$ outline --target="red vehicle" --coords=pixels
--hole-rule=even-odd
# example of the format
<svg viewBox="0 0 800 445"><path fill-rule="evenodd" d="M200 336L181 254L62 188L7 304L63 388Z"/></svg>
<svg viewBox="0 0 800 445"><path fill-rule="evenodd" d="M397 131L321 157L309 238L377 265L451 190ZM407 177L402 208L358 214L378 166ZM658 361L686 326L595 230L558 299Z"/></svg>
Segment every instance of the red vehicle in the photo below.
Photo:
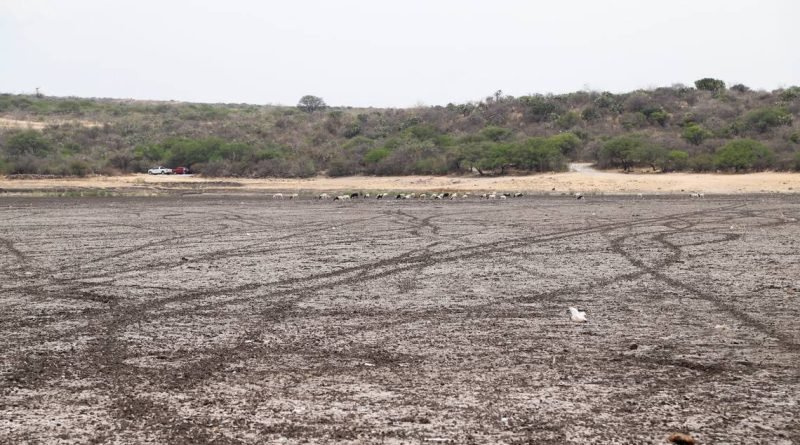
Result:
<svg viewBox="0 0 800 445"><path fill-rule="evenodd" d="M189 174L189 169L186 167L179 166L179 167L174 168L173 171L174 174Z"/></svg>

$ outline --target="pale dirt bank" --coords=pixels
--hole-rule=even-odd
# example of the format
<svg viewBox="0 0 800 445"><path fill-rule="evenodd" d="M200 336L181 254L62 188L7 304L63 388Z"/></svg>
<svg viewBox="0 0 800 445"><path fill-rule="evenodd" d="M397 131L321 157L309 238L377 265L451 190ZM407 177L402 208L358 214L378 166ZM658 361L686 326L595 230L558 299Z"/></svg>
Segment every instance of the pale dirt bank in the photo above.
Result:
<svg viewBox="0 0 800 445"><path fill-rule="evenodd" d="M318 177L307 179L263 178L212 178L192 176L156 176L141 174L113 177L41 179L11 179L0 176L0 189L11 192L18 190L43 190L63 188L80 188L105 189L128 188L157 189L179 187L248 190L268 190L301 192L344 191L497 191L536 193L582 192L588 194L631 194L635 193L668 194L698 192L717 194L762 193L797 193L800 189L800 174L768 172L736 175L728 174L703 174L681 173L659 174L634 173L630 174L589 170L521 176L487 177L457 176L391 176L381 177L365 176L334 178Z"/></svg>

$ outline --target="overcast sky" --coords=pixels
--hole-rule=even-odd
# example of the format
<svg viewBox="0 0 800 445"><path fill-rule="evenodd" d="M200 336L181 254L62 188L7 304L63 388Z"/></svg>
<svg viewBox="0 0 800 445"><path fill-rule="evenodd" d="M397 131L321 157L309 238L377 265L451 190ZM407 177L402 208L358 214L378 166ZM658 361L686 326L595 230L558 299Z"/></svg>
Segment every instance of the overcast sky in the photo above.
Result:
<svg viewBox="0 0 800 445"><path fill-rule="evenodd" d="M330 105L411 107L418 104L435 105L481 99L499 89L514 96L532 93L559 93L587 89L618 92L681 83L690 84L700 77L714 77L764 90L800 84L800 0L670 0L658 2L638 0L561 0L557 1L507 0L280 0L0 0L0 93L32 93L39 86L48 95L295 105L303 94L321 95Z"/></svg>

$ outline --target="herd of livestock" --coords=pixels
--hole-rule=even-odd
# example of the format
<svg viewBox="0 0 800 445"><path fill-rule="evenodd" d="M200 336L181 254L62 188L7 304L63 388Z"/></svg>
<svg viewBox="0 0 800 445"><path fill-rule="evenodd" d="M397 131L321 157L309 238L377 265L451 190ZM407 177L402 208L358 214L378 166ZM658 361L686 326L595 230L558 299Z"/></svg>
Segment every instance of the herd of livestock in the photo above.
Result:
<svg viewBox="0 0 800 445"><path fill-rule="evenodd" d="M384 193L375 194L375 199L447 199L452 200L469 198L473 195L467 192L461 194L445 192L443 193L401 193L396 194ZM372 197L369 193L354 192L349 194L335 195L324 193L317 195L317 199L326 200L326 199L339 200L362 199L368 199ZM476 195L483 199L505 199L522 197L524 193L501 193L493 192L491 193L484 193L480 195ZM272 195L273 199L295 199L299 198L299 193L290 194L276 193Z"/></svg>
<svg viewBox="0 0 800 445"><path fill-rule="evenodd" d="M445 192L441 193L381 193L374 195L374 199L395 199L399 200L418 199L420 200L431 199L441 200L446 199L452 200L469 198L473 196L469 192L457 193ZM368 199L372 197L369 193L354 192L352 193L339 195L324 193L317 195L316 198L322 200L336 200L341 201L355 199ZM473 195L482 199L499 199L518 198L525 195L519 192L513 193L504 193L493 192ZM272 199L299 199L299 193L286 194L282 193L276 193L272 195ZM690 193L690 198L705 198L704 193ZM579 200L583 199L584 195L578 191L570 195ZM644 196L640 193L635 196L641 200Z"/></svg>

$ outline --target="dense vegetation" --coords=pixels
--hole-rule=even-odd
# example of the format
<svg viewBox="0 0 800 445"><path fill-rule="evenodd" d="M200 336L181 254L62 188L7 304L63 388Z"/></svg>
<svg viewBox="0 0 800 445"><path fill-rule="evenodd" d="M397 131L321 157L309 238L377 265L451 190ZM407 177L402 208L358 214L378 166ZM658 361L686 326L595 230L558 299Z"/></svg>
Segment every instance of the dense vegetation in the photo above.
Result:
<svg viewBox="0 0 800 445"><path fill-rule="evenodd" d="M329 107L321 97L303 96L296 107L263 106L236 104L200 104L0 95L0 168L0 172L74 175L140 172L159 164L172 167L183 165L210 176L277 176L304 177L322 173L333 176L360 174L389 175L471 173L483 175L563 170L570 160L592 161L603 167L624 169L645 168L655 171L711 171L800 170L800 86L771 91L753 91L743 85L726 86L722 80L700 78L693 87L679 85L620 94L586 91L557 95L506 96L500 91L478 102L408 109L362 109ZM5 125L10 120L44 122L38 130Z"/></svg>

